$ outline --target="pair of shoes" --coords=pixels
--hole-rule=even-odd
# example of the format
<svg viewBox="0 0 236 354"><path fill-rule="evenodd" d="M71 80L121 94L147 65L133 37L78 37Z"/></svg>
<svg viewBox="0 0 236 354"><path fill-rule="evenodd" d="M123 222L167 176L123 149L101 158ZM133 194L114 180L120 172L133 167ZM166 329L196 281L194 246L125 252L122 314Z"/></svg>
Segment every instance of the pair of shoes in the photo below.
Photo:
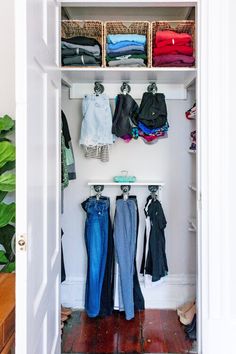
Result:
<svg viewBox="0 0 236 354"><path fill-rule="evenodd" d="M180 316L189 310L195 303L195 301L191 301L189 302L188 302L178 308L177 311L178 316Z"/></svg>
<svg viewBox="0 0 236 354"><path fill-rule="evenodd" d="M195 302L189 307L187 306L185 311L182 311L179 316L179 318L180 322L184 325L188 325L191 324L192 320L193 320L194 316L196 313L196 307Z"/></svg>
<svg viewBox="0 0 236 354"><path fill-rule="evenodd" d="M197 329L197 319L196 314L195 314L192 321L190 325L185 326L185 329L184 329L187 336L189 340L193 341L197 339L196 337L198 336L196 335Z"/></svg>

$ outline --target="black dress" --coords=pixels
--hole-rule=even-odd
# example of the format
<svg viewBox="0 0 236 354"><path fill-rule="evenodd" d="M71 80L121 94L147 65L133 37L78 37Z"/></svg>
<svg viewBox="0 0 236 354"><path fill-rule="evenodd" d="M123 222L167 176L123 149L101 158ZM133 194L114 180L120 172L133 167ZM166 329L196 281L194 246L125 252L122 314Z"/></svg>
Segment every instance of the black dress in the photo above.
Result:
<svg viewBox="0 0 236 354"><path fill-rule="evenodd" d="M164 230L167 224L167 223L162 207L161 203L156 199L155 201L150 195L147 199L146 207L150 203L147 209L147 211L145 210L146 217L150 216L150 222L151 226L149 238L149 243L147 246L147 242L146 229L145 232L144 243L143 256L140 273L144 274L148 274L152 276L152 281L154 282L159 280L168 274L168 268L166 255L165 250L165 237ZM146 246L148 248L147 259L146 256Z"/></svg>

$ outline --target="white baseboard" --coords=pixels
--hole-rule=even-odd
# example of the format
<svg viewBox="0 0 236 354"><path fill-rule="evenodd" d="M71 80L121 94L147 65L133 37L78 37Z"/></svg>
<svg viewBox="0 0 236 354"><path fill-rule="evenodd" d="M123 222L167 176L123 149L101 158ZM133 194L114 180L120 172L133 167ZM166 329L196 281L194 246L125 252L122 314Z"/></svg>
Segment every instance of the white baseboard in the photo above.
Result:
<svg viewBox="0 0 236 354"><path fill-rule="evenodd" d="M196 279L195 275L189 274L171 274L164 278L162 282L150 284L153 286L145 286L141 279L140 283L145 300L145 308L166 309L175 309L179 306L187 301L194 299L196 295ZM85 278L68 278L61 286L61 301L64 306L76 309L84 309Z"/></svg>

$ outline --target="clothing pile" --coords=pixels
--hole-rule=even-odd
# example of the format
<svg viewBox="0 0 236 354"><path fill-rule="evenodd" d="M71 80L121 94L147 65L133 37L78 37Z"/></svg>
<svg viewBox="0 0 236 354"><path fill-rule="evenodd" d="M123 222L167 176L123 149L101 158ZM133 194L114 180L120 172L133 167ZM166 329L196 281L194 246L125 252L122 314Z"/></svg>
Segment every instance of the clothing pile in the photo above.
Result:
<svg viewBox="0 0 236 354"><path fill-rule="evenodd" d="M177 309L177 313L179 317L180 322L184 325L184 330L188 339L194 342L197 338L197 322L196 305L195 301L193 301L186 303Z"/></svg>
<svg viewBox="0 0 236 354"><path fill-rule="evenodd" d="M195 130L190 133L191 145L189 149L193 151L196 151L196 130Z"/></svg>
<svg viewBox="0 0 236 354"><path fill-rule="evenodd" d="M185 113L186 118L191 120L192 119L196 119L197 110L196 109L196 103L194 103L194 105L187 111Z"/></svg>
<svg viewBox="0 0 236 354"><path fill-rule="evenodd" d="M112 116L111 109L109 101L109 97L105 94L91 94L85 96L83 100L82 107L82 113L83 117L81 129L80 144L84 149L84 153L86 158L94 158L99 159L103 162L109 161L109 146L113 144L114 138L112 132Z"/></svg>
<svg viewBox="0 0 236 354"><path fill-rule="evenodd" d="M157 31L155 37L154 41L153 56L153 66L158 67L189 67L194 66L195 62L195 58L193 57L193 53L192 36L187 33L178 33L174 31L165 30L163 31Z"/></svg>
<svg viewBox="0 0 236 354"><path fill-rule="evenodd" d="M164 229L166 228L167 222L163 210L162 206L157 197L149 196L147 199L144 210L146 218L146 225L144 239L143 255L141 267L140 272L144 277L145 285L150 284L150 277L152 282L158 281L162 278L168 274L168 270L167 259L165 251L165 238Z"/></svg>
<svg viewBox="0 0 236 354"><path fill-rule="evenodd" d="M140 108L134 99L128 94L121 94L117 95L115 112L113 118L112 132L118 137L122 138L125 142L129 142L133 139L137 139L141 136L145 143L150 144L157 142L159 138L167 136L169 125L167 119L167 109L164 94L160 93L145 92L143 95Z"/></svg>
<svg viewBox="0 0 236 354"><path fill-rule="evenodd" d="M147 58L146 39L146 35L130 34L115 34L113 35L111 34L107 36L106 53L107 53L106 57L107 63L109 67L143 67L147 66Z"/></svg>
<svg viewBox="0 0 236 354"><path fill-rule="evenodd" d="M101 66L102 61L101 50L101 46L95 38L91 38L82 36L75 36L77 37L67 38L68 39L62 38L61 47L62 65L67 66Z"/></svg>

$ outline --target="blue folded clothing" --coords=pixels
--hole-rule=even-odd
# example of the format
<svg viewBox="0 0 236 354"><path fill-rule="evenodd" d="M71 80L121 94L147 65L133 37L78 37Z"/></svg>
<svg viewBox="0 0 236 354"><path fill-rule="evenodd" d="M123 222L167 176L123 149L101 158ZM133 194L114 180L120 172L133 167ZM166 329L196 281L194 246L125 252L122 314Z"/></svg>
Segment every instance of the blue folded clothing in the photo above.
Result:
<svg viewBox="0 0 236 354"><path fill-rule="evenodd" d="M139 43L140 42L130 41L120 41L122 42L118 42L114 44L110 43L111 44L107 44L107 49L112 50L114 50L128 46L142 46L143 48L143 44Z"/></svg>
<svg viewBox="0 0 236 354"><path fill-rule="evenodd" d="M131 34L118 34L112 35L112 34L107 36L107 43L111 43L113 44L124 41L128 41L137 42L144 45L146 42L146 37L145 35Z"/></svg>
<svg viewBox="0 0 236 354"><path fill-rule="evenodd" d="M142 45L131 45L124 47L112 50L111 50L107 48L107 52L108 54L113 53L117 53L128 52L133 50L137 50L144 53L145 51L145 47Z"/></svg>
<svg viewBox="0 0 236 354"><path fill-rule="evenodd" d="M169 124L168 123L164 123L166 124L160 128L152 129L148 128L146 125L141 122L140 123L139 121L138 126L144 133L148 135L151 134L149 135L155 134L159 132L167 132L169 127Z"/></svg>

